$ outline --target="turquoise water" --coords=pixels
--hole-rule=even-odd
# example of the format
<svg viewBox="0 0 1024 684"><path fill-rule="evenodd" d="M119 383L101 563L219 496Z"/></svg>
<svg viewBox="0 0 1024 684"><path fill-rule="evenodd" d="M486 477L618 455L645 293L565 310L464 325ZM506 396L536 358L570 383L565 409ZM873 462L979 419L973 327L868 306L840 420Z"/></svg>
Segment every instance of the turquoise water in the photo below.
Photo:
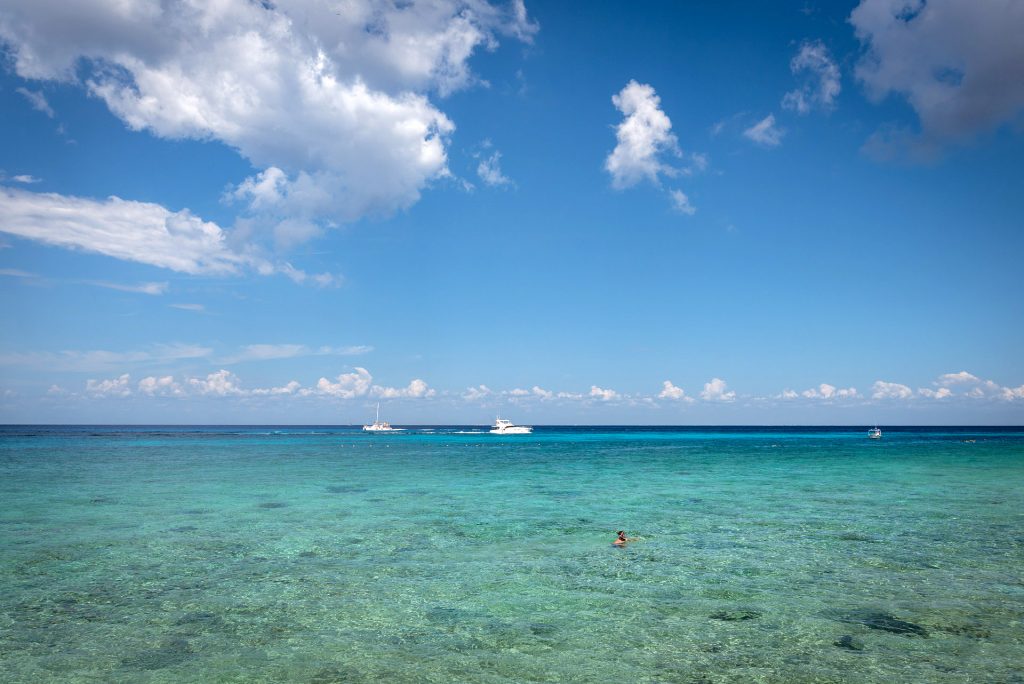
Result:
<svg viewBox="0 0 1024 684"><path fill-rule="evenodd" d="M525 438L456 433L454 429L376 436L338 428L30 428L0 427L0 677L5 682L806 682L1024 682L1024 430L888 430L880 443L866 440L864 430L687 430L545 429ZM622 550L609 545L619 528L640 539Z"/></svg>

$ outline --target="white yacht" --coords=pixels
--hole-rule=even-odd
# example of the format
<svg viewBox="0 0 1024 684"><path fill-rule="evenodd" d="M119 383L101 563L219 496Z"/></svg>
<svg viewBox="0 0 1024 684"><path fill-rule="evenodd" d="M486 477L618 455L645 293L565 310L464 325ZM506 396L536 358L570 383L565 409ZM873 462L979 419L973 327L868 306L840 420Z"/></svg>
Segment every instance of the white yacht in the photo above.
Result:
<svg viewBox="0 0 1024 684"><path fill-rule="evenodd" d="M881 439L882 433L880 429L876 426L868 431L868 439Z"/></svg>
<svg viewBox="0 0 1024 684"><path fill-rule="evenodd" d="M388 422L379 420L379 401L377 407L376 418L372 425L363 425L362 427L363 431L374 432L393 432L402 431L405 429L392 427Z"/></svg>
<svg viewBox="0 0 1024 684"><path fill-rule="evenodd" d="M490 431L491 434L507 435L520 434L532 434L532 427L515 425L509 420L498 417L495 424Z"/></svg>

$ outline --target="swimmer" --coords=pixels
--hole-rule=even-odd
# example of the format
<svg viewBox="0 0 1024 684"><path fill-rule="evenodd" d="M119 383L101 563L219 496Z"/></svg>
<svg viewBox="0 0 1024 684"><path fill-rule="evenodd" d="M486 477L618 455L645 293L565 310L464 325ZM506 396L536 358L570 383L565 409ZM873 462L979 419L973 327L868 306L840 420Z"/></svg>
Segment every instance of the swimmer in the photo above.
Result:
<svg viewBox="0 0 1024 684"><path fill-rule="evenodd" d="M613 541L613 545L618 546L624 546L628 542L633 541L637 538L627 538L624 531L621 530L617 532L617 538Z"/></svg>

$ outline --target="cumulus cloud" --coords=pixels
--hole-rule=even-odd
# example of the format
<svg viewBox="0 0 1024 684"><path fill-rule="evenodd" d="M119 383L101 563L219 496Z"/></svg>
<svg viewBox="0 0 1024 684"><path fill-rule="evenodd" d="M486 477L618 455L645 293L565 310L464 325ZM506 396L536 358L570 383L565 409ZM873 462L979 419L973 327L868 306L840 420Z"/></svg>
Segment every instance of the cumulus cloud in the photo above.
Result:
<svg viewBox="0 0 1024 684"><path fill-rule="evenodd" d="M532 395L537 398L544 401L550 400L555 397L555 393L551 391L542 388L536 385L534 385L530 390Z"/></svg>
<svg viewBox="0 0 1024 684"><path fill-rule="evenodd" d="M664 399L691 403L695 400L691 397L687 396L684 389L676 386L669 380L664 380L661 392L656 396L660 399Z"/></svg>
<svg viewBox="0 0 1024 684"><path fill-rule="evenodd" d="M130 375L126 373L116 378L101 380L97 380L89 379L86 384L86 392L94 396L101 397L126 397L131 395L132 391L130 385Z"/></svg>
<svg viewBox="0 0 1024 684"><path fill-rule="evenodd" d="M977 376L966 371L957 372L940 375L933 384L939 389L933 390L926 388L919 389L919 395L934 398L944 398L952 396L965 396L972 399L991 399L1011 401L1022 397L1021 387L1013 388L1004 386L992 380L984 380Z"/></svg>
<svg viewBox="0 0 1024 684"><path fill-rule="evenodd" d="M160 396L183 397L185 393L180 384L176 382L171 375L161 377L149 376L139 381L138 385L138 389L140 393L150 396Z"/></svg>
<svg viewBox="0 0 1024 684"><path fill-rule="evenodd" d="M464 400L469 401L477 401L493 394L492 390L484 384L481 384L475 387L470 387L461 395Z"/></svg>
<svg viewBox="0 0 1024 684"><path fill-rule="evenodd" d="M690 153L688 166L677 168L663 161L666 155L684 158L672 129L671 120L660 107L660 100L652 86L631 80L620 92L612 96L612 102L625 118L616 128L617 145L605 160L605 168L612 177L612 186L617 189L631 188L646 179L661 189L661 177L689 176L707 170L708 156L700 153ZM696 211L685 192L676 189L667 191L674 210L685 215L693 215Z"/></svg>
<svg viewBox="0 0 1024 684"><path fill-rule="evenodd" d="M816 399L829 400L855 398L859 396L856 388L838 388L827 383L822 383L816 388L808 389L801 393L801 396L811 399Z"/></svg>
<svg viewBox="0 0 1024 684"><path fill-rule="evenodd" d="M966 371L961 371L956 373L947 373L939 376L936 382L936 384L942 387L947 387L955 385L970 384L980 383L982 381L978 377Z"/></svg>
<svg viewBox="0 0 1024 684"><path fill-rule="evenodd" d="M892 93L904 97L920 120L920 134L916 137L902 130L890 135L881 133L868 143L879 154L896 145L927 147L954 141L965 141L977 134L1007 123L1019 122L1024 108L1024 5L1016 0L987 0L979 3L957 0L862 0L849 17L857 36L866 49L854 72L872 99L879 101Z"/></svg>
<svg viewBox="0 0 1024 684"><path fill-rule="evenodd" d="M0 12L0 36L9 47L15 70L22 78L74 82L84 73L84 86L132 129L171 139L217 140L237 150L261 172L240 184L235 195L246 200L259 226L270 227L280 242L296 242L315 234L314 222L349 222L366 215L385 215L412 205L430 182L448 176L446 142L455 124L427 98L431 92L443 97L476 82L468 62L476 50L496 48L500 34L528 42L537 29L520 0L497 7L484 0L386 3L363 0L329 3L299 0L274 3L230 0L214 3L154 3L90 0L55 5L34 0L10 0Z"/></svg>
<svg viewBox="0 0 1024 684"><path fill-rule="evenodd" d="M913 391L907 386L902 384L883 381L879 380L873 384L873 389L872 398L877 400L888 399L908 399L913 397Z"/></svg>
<svg viewBox="0 0 1024 684"><path fill-rule="evenodd" d="M249 393L254 396L294 395L299 392L301 386L299 382L292 380L283 386L267 388L257 388L249 391Z"/></svg>
<svg viewBox="0 0 1024 684"><path fill-rule="evenodd" d="M595 385L592 385L588 396L602 401L611 401L620 398L620 395L614 390L601 388Z"/></svg>
<svg viewBox="0 0 1024 684"><path fill-rule="evenodd" d="M372 375L364 368L356 366L353 373L339 374L334 382L322 377L318 381L316 388L320 393L343 399L349 399L364 396L369 392L372 382Z"/></svg>
<svg viewBox="0 0 1024 684"><path fill-rule="evenodd" d="M671 120L660 108L660 100L652 86L631 80L620 92L612 97L613 104L624 115L624 119L616 128L617 145L605 160L605 169L611 174L613 188L622 189L631 187L646 179L659 186L661 174L672 176L677 172L660 159L666 153L676 155L680 154L676 136L671 132Z"/></svg>
<svg viewBox="0 0 1024 684"><path fill-rule="evenodd" d="M420 379L414 379L405 388L398 388L379 386L373 386L371 390L371 394L376 397L388 399L397 398L429 398L436 395L436 391L430 388L424 380Z"/></svg>
<svg viewBox="0 0 1024 684"><path fill-rule="evenodd" d="M188 382L192 389L200 395L213 396L222 396L242 395L243 393L238 377L226 370L223 369L209 374L204 378L190 378Z"/></svg>
<svg viewBox="0 0 1024 684"><path fill-rule="evenodd" d="M725 402L733 402L736 398L736 392L727 389L727 383L723 380L719 378L712 378L709 382L705 383L703 390L700 394L701 398L706 401Z"/></svg>
<svg viewBox="0 0 1024 684"><path fill-rule="evenodd" d="M759 145L766 147L775 147L781 144L781 140L784 134L782 130L776 126L774 114L770 114L749 128L744 130L743 135L750 140Z"/></svg>
<svg viewBox="0 0 1024 684"><path fill-rule="evenodd" d="M797 54L791 59L790 67L793 75L805 77L804 83L798 88L785 94L782 103L782 107L795 111L800 114L806 114L816 107L827 111L833 109L835 99L841 91L840 74L838 67L831 58L825 45L820 41L802 43Z"/></svg>
<svg viewBox="0 0 1024 684"><path fill-rule="evenodd" d="M25 184L33 184L41 182L41 179L36 177L29 174L20 174L12 177L11 178L12 181Z"/></svg>
<svg viewBox="0 0 1024 684"><path fill-rule="evenodd" d="M38 91L33 91L23 87L20 87L15 90L27 100L33 108L43 113L51 119L55 117L55 113L49 104L43 93Z"/></svg>
<svg viewBox="0 0 1024 684"><path fill-rule="evenodd" d="M477 170L478 175L485 184L494 187L512 184L511 180L503 173L500 165L501 153L497 150L488 156L481 159L478 165Z"/></svg>

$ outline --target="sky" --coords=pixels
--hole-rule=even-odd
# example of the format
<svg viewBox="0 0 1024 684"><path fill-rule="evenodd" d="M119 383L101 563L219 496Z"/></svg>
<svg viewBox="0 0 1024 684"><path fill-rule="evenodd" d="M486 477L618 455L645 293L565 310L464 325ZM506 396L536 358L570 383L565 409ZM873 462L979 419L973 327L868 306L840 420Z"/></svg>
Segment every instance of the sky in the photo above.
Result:
<svg viewBox="0 0 1024 684"><path fill-rule="evenodd" d="M499 414L525 424L1024 424L1024 4L1016 0L865 0L846 2L542 2L313 0L84 0L74 2L0 1L0 423L360 424L380 414L394 424L486 424Z"/></svg>

